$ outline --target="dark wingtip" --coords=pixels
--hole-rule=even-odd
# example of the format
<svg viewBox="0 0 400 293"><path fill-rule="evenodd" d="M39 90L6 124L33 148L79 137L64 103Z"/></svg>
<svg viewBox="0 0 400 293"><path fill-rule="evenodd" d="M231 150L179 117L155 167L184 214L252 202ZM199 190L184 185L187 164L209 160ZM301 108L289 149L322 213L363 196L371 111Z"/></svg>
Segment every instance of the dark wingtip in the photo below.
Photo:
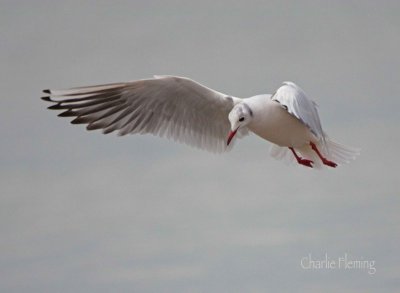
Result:
<svg viewBox="0 0 400 293"><path fill-rule="evenodd" d="M78 117L69 122L72 124L82 124L84 123L80 121L82 120L78 119L80 118Z"/></svg>
<svg viewBox="0 0 400 293"><path fill-rule="evenodd" d="M116 129L110 128L109 129L105 129L103 130L103 134L108 134L114 131Z"/></svg>
<svg viewBox="0 0 400 293"><path fill-rule="evenodd" d="M51 94L51 90L49 89L45 89L44 88L43 93L50 94Z"/></svg>
<svg viewBox="0 0 400 293"><path fill-rule="evenodd" d="M62 109L60 104L55 104L53 105L48 107L47 109L54 110L58 110Z"/></svg>
<svg viewBox="0 0 400 293"><path fill-rule="evenodd" d="M45 96L40 98L45 101L52 102L51 98L49 96Z"/></svg>
<svg viewBox="0 0 400 293"><path fill-rule="evenodd" d="M68 111L65 111L57 115L59 117L72 117L77 116L77 113L74 112L70 110L66 110Z"/></svg>
<svg viewBox="0 0 400 293"><path fill-rule="evenodd" d="M86 128L88 131L101 129L104 128L104 125L100 123L96 124L95 122L90 122L87 126ZM89 122L88 120L87 124Z"/></svg>
<svg viewBox="0 0 400 293"><path fill-rule="evenodd" d="M88 117L80 116L81 117L77 117L70 122L72 124L83 124L90 123L91 120Z"/></svg>

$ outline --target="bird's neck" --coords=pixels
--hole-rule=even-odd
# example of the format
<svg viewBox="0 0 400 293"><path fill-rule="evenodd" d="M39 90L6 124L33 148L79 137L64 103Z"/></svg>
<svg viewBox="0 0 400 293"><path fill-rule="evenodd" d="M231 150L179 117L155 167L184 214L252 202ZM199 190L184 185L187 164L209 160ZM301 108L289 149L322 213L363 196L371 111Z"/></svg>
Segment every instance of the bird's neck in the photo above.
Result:
<svg viewBox="0 0 400 293"><path fill-rule="evenodd" d="M248 98L244 100L244 101L251 110L253 114L252 120L247 127L251 128L249 129L256 128L260 125L257 124L263 124L263 119L265 118L265 114L269 111L267 111L268 106L270 103L271 99L271 95L263 94L265 95L259 95Z"/></svg>

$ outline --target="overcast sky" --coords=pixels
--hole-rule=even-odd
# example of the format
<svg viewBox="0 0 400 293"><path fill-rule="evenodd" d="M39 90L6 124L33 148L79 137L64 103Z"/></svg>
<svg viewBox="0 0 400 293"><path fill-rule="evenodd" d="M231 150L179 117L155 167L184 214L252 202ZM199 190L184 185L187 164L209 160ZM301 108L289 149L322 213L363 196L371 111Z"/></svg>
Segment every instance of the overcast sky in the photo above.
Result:
<svg viewBox="0 0 400 293"><path fill-rule="evenodd" d="M400 234L399 153L400 1L88 1L4 1L0 2L0 132L0 292L337 292L398 292L400 285ZM295 166L288 166L269 157L269 143L253 135L237 143L233 151L222 155L214 155L152 136L134 136L120 137L87 131L81 126L73 126L46 109L47 105L39 99L43 88L62 88L145 78L154 74L170 74L190 77L219 91L241 97L273 92L283 81L290 80L299 84L319 105L324 128L335 140L362 148L362 156L354 163L332 170L317 171ZM375 261L376 274L370 275L366 269L307 270L301 267L301 259L309 254L321 261L326 253L334 260L349 254L351 259Z"/></svg>

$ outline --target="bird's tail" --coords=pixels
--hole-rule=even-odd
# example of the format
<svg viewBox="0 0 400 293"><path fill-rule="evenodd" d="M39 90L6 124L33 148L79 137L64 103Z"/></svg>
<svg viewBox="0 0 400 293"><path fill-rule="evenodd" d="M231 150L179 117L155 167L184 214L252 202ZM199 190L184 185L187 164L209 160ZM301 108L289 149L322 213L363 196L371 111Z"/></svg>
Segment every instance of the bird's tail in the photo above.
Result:
<svg viewBox="0 0 400 293"><path fill-rule="evenodd" d="M326 145L327 153L326 155L334 161L340 164L350 163L351 161L355 160L358 155L360 155L361 149L353 147L346 146L342 144L335 142L328 138L326 138Z"/></svg>
<svg viewBox="0 0 400 293"><path fill-rule="evenodd" d="M325 143L320 142L316 144L323 156L339 165L351 162L353 160L360 154L360 149L343 145L332 140L325 136ZM276 145L272 145L270 151L270 155L276 159L281 160L288 164L298 164L292 153L287 147L281 147ZM309 145L305 145L305 146L296 150L302 157L306 159L310 159L314 162L313 167L319 168L323 166L321 160Z"/></svg>

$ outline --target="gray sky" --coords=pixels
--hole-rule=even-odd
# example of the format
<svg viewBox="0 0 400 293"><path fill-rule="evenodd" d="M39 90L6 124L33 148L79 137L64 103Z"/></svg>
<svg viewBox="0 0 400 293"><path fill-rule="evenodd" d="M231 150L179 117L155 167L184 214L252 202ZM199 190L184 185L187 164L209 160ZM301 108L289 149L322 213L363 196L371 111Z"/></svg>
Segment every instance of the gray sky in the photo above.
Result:
<svg viewBox="0 0 400 293"><path fill-rule="evenodd" d="M0 163L0 292L361 292L398 292L400 286L399 225L400 194L395 182L398 178L399 126L400 58L400 5L398 1L217 1L88 1L0 1L1 158ZM289 167L269 157L269 143L252 136L239 142L230 154L214 155L151 136L118 137L85 130L56 117L39 98L43 88L62 88L145 78L155 74L172 74L190 77L222 92L242 97L272 92L286 79L301 85L319 104L324 127L338 141L362 148L362 156L353 163L338 169L319 172L300 167ZM370 276L366 270L304 270L299 262L310 253L317 259L323 259L326 252L333 260L348 254L355 260L374 260L377 272Z"/></svg>

